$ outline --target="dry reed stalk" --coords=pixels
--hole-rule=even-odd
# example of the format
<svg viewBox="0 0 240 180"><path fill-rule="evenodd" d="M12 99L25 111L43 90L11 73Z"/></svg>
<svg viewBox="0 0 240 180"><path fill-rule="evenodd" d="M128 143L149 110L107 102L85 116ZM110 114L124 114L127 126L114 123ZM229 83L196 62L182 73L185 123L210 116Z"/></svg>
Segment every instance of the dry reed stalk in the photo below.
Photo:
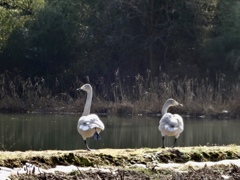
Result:
<svg viewBox="0 0 240 180"><path fill-rule="evenodd" d="M93 101L93 111L97 112L139 114L140 113L159 113L165 100L171 97L184 104L184 108L178 109L179 113L190 114L216 114L226 110L234 113L238 113L240 92L240 85L238 81L230 86L223 75L216 76L216 84L211 83L208 78L203 79L189 78L180 79L163 74L158 77L152 77L149 69L144 76L139 74L134 77L121 77L118 69L115 73L115 80L112 82L108 82L104 78L100 77L97 81L92 83L95 95ZM10 109L14 111L21 108L21 111L38 109L53 110L63 106L67 110L72 110L76 111L76 106L82 106L84 101L78 102L78 99L84 99L83 95L75 90L82 85L80 78L76 76L72 81L71 86L66 88L63 82L57 78L53 84L47 84L44 78L40 77L28 78L24 78L18 75L17 76L7 71L0 75L0 110Z"/></svg>

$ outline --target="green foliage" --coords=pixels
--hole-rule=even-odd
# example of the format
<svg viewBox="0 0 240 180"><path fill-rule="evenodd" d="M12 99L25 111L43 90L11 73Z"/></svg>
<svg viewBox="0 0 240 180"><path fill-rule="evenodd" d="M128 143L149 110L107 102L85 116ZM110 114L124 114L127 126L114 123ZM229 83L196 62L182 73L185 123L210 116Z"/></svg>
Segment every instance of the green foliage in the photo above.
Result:
<svg viewBox="0 0 240 180"><path fill-rule="evenodd" d="M150 1L140 0L131 1L123 0L91 0L34 0L1 0L0 5L0 58L1 64L0 71L8 70L17 72L26 77L31 76L44 76L49 84L55 82L55 78L65 83L60 91L63 91L72 84L72 78L89 76L95 83L101 78L106 76L111 83L115 78L116 72L121 72L121 75L133 77L138 74L144 74L148 68L153 78L165 73L172 77L182 78L186 76L193 77L206 76L206 72L210 71L211 76L219 72L231 74L234 70L238 70L240 66L240 53L239 49L240 39L239 34L240 24L239 1L229 0L194 0L190 1L184 0L168 0L160 1L154 0Z"/></svg>
<svg viewBox="0 0 240 180"><path fill-rule="evenodd" d="M159 67L170 73L183 73L178 70L186 65L193 64L192 57L195 55L196 49L201 38L199 37L205 29L201 26L209 15L205 11L205 9L199 8L209 1L193 1L191 4L186 1L130 1L132 2L115 0L116 1L105 1L105 3L89 4L93 10L89 14L87 21L89 30L88 43L89 47L87 51L86 61L79 60L78 62L82 68L88 64L90 65L85 68L89 70L87 74L94 72L102 75L113 74L117 68L125 75L135 75L138 73L144 72L149 68L152 72L153 76L157 76L159 71ZM103 11L100 7L106 8ZM132 69L129 71L126 69Z"/></svg>
<svg viewBox="0 0 240 180"><path fill-rule="evenodd" d="M35 18L32 22L27 25L29 33L26 39L28 43L26 48L27 50L28 61L30 65L33 69L28 73L33 74L56 74L60 71L64 71L65 69L71 61L72 50L74 49L76 36L76 26L77 24L75 14L71 13L76 11L77 6L73 6L76 4L68 4L64 1L51 1L47 2L45 8L41 10L37 13ZM35 68L37 63L39 68Z"/></svg>
<svg viewBox="0 0 240 180"><path fill-rule="evenodd" d="M26 21L30 20L33 14L40 8L44 5L44 0L34 0L36 1L28 0L1 0L0 5L0 53L2 53L5 46L9 37L14 30L18 28L23 28Z"/></svg>
<svg viewBox="0 0 240 180"><path fill-rule="evenodd" d="M26 27L26 23L34 19L34 15L36 14L38 10L44 6L44 1L42 0L30 1L32 0L16 0L18 1L10 0L3 0L0 4L0 53L1 71L7 70L12 71L18 70L24 71L24 68L16 68L18 67L22 67L28 68L26 65L27 61L26 60L27 55L26 54L26 41L25 37L28 32Z"/></svg>
<svg viewBox="0 0 240 180"><path fill-rule="evenodd" d="M239 22L240 14L240 2L232 0L220 0L217 5L216 11L215 12L215 16L212 22L212 28L207 39L205 44L202 49L201 56L200 60L204 63L204 68L212 70L214 74L219 71L226 73L231 76L232 75L236 76L236 71L238 71L240 67L240 35L239 31L240 27L240 20Z"/></svg>

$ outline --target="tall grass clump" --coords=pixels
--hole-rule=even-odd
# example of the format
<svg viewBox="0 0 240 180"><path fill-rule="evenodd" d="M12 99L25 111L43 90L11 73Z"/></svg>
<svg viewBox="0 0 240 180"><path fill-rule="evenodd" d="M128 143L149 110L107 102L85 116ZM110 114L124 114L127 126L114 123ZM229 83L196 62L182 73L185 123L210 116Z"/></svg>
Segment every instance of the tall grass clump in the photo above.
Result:
<svg viewBox="0 0 240 180"><path fill-rule="evenodd" d="M5 73L0 74L0 111L5 112L24 112L37 110L38 111L48 111L55 110L61 108L67 104L71 99L68 94L64 92L56 94L52 93L52 89L56 88L56 85L52 84L50 89L43 77L33 77L24 78L20 75L16 75L8 71L3 72Z"/></svg>
<svg viewBox="0 0 240 180"><path fill-rule="evenodd" d="M184 104L184 108L175 109L174 111L181 111L181 113L195 115L202 115L206 114L213 115L217 115L228 112L237 113L239 96L240 90L240 85L239 83L229 86L229 83L225 80L225 76L221 74L215 77L215 83L210 82L208 77L202 79L194 78L189 78L179 79L176 77L170 77L164 73L157 77L151 77L151 71L147 70L145 74L141 75L139 74L134 77L121 77L119 71L115 71L115 81L111 85L109 89L102 90L108 94L104 96L111 97L113 98L107 100L112 103L111 107L113 112L118 113L124 112L128 114L153 114L160 113L163 103L169 98L173 98ZM103 89L107 87L105 82ZM99 97L104 97L100 93Z"/></svg>
<svg viewBox="0 0 240 180"><path fill-rule="evenodd" d="M6 71L0 75L0 100L1 98L0 106L0 110L3 111L11 112L20 111L26 111L27 107L33 107L37 101L37 103L41 102L41 98L45 97L42 99L42 103L47 103L46 98L48 97L49 93L47 89L45 87L45 83L43 78L37 78L39 77L23 79L22 77L18 75L16 76L9 72L10 71Z"/></svg>
<svg viewBox="0 0 240 180"><path fill-rule="evenodd" d="M181 79L177 77L171 77L164 73L157 77L153 77L149 69L143 74L138 74L134 77L126 76L122 77L118 69L114 75L114 80L105 79L101 77L93 81L89 78L85 78L84 82L88 82L92 84L94 92L92 110L92 112L101 113L124 114L136 115L137 114L160 114L162 106L168 98L174 98L185 106L182 108L170 108L177 112L182 114L197 115L209 115L230 114L238 115L239 104L240 90L240 86L239 82L230 85L225 79L225 76L221 74L215 77L215 83L210 82L209 78L197 79L199 78L186 78ZM58 77L54 81L50 83L42 77L31 77L25 78L6 71L0 75L0 111L5 112L25 112L29 111L52 112L82 112L87 94L75 90L85 83L77 76L67 81Z"/></svg>

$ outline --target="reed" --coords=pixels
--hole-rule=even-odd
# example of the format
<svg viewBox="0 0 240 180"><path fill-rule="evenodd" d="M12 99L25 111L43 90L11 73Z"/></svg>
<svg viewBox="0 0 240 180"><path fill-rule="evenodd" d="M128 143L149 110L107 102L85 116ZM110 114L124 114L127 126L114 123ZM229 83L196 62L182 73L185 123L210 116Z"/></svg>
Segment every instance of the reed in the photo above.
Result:
<svg viewBox="0 0 240 180"><path fill-rule="evenodd" d="M161 112L162 105L167 99L171 97L184 104L184 108L172 108L176 112L187 115L216 115L227 114L238 115L240 91L240 86L239 82L229 85L227 81L222 77L216 76L216 84L211 83L208 78L203 79L189 78L179 79L175 77L170 77L166 74L156 77L151 77L151 71L147 70L143 75L138 74L134 77L125 76L121 77L120 72L116 69L114 81L110 81L103 78L102 77L91 83L93 85L94 93L92 112L102 113L123 114L129 114L133 115L140 114L156 114ZM85 101L85 94L75 90L83 84L79 77L75 77L72 81L70 86L66 88L64 84L66 81L56 79L54 83L47 84L43 77L24 78L19 75L16 76L7 71L0 75L0 111L5 112L25 112L29 111L54 112L81 112Z"/></svg>

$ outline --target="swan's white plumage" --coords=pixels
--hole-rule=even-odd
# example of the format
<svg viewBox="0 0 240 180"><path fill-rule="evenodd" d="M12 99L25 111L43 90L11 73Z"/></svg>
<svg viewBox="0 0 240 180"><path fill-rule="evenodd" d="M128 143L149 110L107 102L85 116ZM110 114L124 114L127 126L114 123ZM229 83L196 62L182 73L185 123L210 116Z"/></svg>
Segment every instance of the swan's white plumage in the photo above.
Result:
<svg viewBox="0 0 240 180"><path fill-rule="evenodd" d="M176 136L174 137L178 138L180 134L184 129L183 121L182 117L177 114L165 113L167 114L164 114L160 121L159 125L159 129L161 132L162 136Z"/></svg>
<svg viewBox="0 0 240 180"><path fill-rule="evenodd" d="M102 130L106 129L105 128L104 124L102 122L96 114L91 114L89 115L80 117L79 121L78 122L78 129L84 131L86 131L94 128L98 128Z"/></svg>
<svg viewBox="0 0 240 180"><path fill-rule="evenodd" d="M80 89L83 90L87 92L87 97L82 116L79 118L77 126L77 129L79 133L82 137L83 138L88 150L90 150L90 149L87 144L86 138L92 137L97 131L98 135L103 129L104 131L105 127L103 123L100 119L96 114L90 114L90 110L92 101L92 88L90 84L85 84L80 88L78 90Z"/></svg>
<svg viewBox="0 0 240 180"><path fill-rule="evenodd" d="M168 108L171 106L182 106L182 104L180 104L176 101L175 100L170 98L165 103L162 109L162 117L159 122L159 126L158 128L161 133L161 134L163 138L163 148L164 146L164 137L167 136L175 136L175 141L176 143L176 140L180 135L184 129L184 125L183 120L181 116L177 114L172 114L167 112ZM173 144L175 145L175 143Z"/></svg>

